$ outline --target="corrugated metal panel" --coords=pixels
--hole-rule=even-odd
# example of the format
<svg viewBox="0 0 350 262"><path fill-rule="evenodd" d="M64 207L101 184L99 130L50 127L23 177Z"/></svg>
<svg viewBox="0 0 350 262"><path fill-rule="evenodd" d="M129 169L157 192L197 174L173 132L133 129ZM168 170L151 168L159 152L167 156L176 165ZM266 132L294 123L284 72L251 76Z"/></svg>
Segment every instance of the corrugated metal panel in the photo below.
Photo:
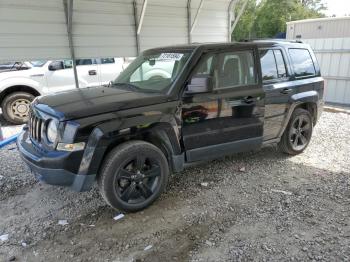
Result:
<svg viewBox="0 0 350 262"><path fill-rule="evenodd" d="M0 0L0 61L15 61L39 59L57 59L70 57L64 9L62 0ZM116 56L135 56L137 52L135 33L134 13L132 0L74 0L73 11L73 39L76 57L80 58L89 57ZM187 0L148 0L148 3L140 36L140 44L141 50L157 46L189 43L188 42ZM198 22L193 31L192 42L216 42L227 41L228 21L228 10L229 0L204 0L204 5L198 17ZM193 20L200 0L192 0ZM138 0L138 11L141 12L142 0Z"/></svg>
<svg viewBox="0 0 350 262"><path fill-rule="evenodd" d="M5 60L20 61L24 58L29 60L39 58L69 57L68 42L64 11L62 1L22 0L1 0L0 5L0 61Z"/></svg>
<svg viewBox="0 0 350 262"><path fill-rule="evenodd" d="M287 23L287 38L290 39L300 38L307 39L330 38L350 37L350 17L343 17L339 18L333 18L313 19L294 21Z"/></svg>
<svg viewBox="0 0 350 262"><path fill-rule="evenodd" d="M325 93L325 101L328 102L344 104L350 104L350 38L329 38L327 39L303 39L303 41L310 44L313 48L321 68L321 71L323 76L327 82Z"/></svg>
<svg viewBox="0 0 350 262"><path fill-rule="evenodd" d="M75 53L77 57L81 57L126 56L135 56L136 54L135 31L133 9L132 1L126 0L111 0L107 1L89 0L74 0L73 15L73 38L75 49Z"/></svg>
<svg viewBox="0 0 350 262"><path fill-rule="evenodd" d="M149 0L147 6L140 36L140 51L154 47L170 45L176 43L188 43L187 30L187 1L181 0L177 1L161 0ZM140 15L143 1L139 0L138 10Z"/></svg>
<svg viewBox="0 0 350 262"><path fill-rule="evenodd" d="M192 39L193 42L223 42L228 41L227 35L228 29L228 13L229 1L223 0L206 0L203 4L202 10L199 14L197 25L193 30ZM192 14L192 19L194 19L195 14L200 3L200 0L191 0Z"/></svg>

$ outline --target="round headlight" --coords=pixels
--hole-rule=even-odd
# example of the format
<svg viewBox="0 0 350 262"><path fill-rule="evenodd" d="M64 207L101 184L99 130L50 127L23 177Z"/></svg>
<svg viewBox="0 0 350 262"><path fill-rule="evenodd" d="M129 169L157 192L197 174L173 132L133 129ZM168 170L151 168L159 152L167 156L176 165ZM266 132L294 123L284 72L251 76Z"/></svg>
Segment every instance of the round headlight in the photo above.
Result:
<svg viewBox="0 0 350 262"><path fill-rule="evenodd" d="M50 143L55 143L57 138L58 133L57 122L53 120L50 120L50 121L47 126L47 138Z"/></svg>

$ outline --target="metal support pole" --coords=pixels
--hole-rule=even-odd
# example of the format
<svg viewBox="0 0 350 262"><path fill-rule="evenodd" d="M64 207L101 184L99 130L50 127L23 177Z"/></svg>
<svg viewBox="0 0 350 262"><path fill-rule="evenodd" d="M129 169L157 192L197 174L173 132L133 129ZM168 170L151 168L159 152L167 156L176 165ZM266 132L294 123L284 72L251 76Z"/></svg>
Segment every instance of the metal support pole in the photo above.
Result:
<svg viewBox="0 0 350 262"><path fill-rule="evenodd" d="M140 18L138 24L137 30L137 34L140 34L143 23L144 18L147 6L148 0L144 0L141 12Z"/></svg>
<svg viewBox="0 0 350 262"><path fill-rule="evenodd" d="M135 0L133 2L134 17L135 27L135 36L137 52L137 55L139 55L140 51L140 35L142 27L145 14L147 6L148 0L144 0L140 16L138 19L137 1Z"/></svg>
<svg viewBox="0 0 350 262"><path fill-rule="evenodd" d="M187 3L187 13L188 29L188 43L190 44L192 43L192 39L191 28L192 21L191 21L192 19L191 14L192 16L191 9L191 0L188 0Z"/></svg>
<svg viewBox="0 0 350 262"><path fill-rule="evenodd" d="M140 51L140 40L138 32L137 34L138 26L137 9L137 4L136 0L134 0L133 3L134 16L135 28L135 35L136 47L137 55L139 55Z"/></svg>
<svg viewBox="0 0 350 262"><path fill-rule="evenodd" d="M78 73L77 75L76 62L74 48L72 33L72 28L73 8L73 0L63 0L64 8L66 19L67 32L68 36L69 46L71 57L73 65L73 68L75 83L76 88L79 88Z"/></svg>
<svg viewBox="0 0 350 262"><path fill-rule="evenodd" d="M240 10L239 11L239 12L236 18L235 19L234 24L232 26L231 30L231 34L232 34L240 19L243 14L248 3L248 0L245 0L245 1Z"/></svg>
<svg viewBox="0 0 350 262"><path fill-rule="evenodd" d="M231 0L229 4L228 11L228 42L231 42L232 36L231 30L232 26L232 22L234 19L235 15L234 11L237 1L238 0Z"/></svg>
<svg viewBox="0 0 350 262"><path fill-rule="evenodd" d="M199 14L203 6L204 0L201 0L201 1L197 10L196 14L194 18L194 20L191 26L190 33L192 33L194 29L196 24L197 24Z"/></svg>

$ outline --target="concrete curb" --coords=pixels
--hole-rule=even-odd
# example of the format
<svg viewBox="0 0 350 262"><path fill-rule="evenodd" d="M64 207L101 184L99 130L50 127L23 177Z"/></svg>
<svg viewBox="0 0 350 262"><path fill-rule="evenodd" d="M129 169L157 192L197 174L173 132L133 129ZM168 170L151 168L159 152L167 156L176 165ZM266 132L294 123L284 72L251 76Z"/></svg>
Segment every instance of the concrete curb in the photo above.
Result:
<svg viewBox="0 0 350 262"><path fill-rule="evenodd" d="M349 114L350 116L350 108L349 110L336 107L328 106L324 106L324 111L328 112L337 113L342 113Z"/></svg>

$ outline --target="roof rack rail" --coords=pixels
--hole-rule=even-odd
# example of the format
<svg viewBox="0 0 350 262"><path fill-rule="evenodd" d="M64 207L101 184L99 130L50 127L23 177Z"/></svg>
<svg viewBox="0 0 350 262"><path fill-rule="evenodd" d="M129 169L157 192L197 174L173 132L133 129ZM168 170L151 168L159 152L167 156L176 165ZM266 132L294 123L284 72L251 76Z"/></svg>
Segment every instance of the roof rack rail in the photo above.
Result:
<svg viewBox="0 0 350 262"><path fill-rule="evenodd" d="M263 41L273 41L282 42L299 43L305 43L302 40L298 39L284 39L268 38L253 38L249 39L242 39L238 41L241 42L246 42Z"/></svg>

